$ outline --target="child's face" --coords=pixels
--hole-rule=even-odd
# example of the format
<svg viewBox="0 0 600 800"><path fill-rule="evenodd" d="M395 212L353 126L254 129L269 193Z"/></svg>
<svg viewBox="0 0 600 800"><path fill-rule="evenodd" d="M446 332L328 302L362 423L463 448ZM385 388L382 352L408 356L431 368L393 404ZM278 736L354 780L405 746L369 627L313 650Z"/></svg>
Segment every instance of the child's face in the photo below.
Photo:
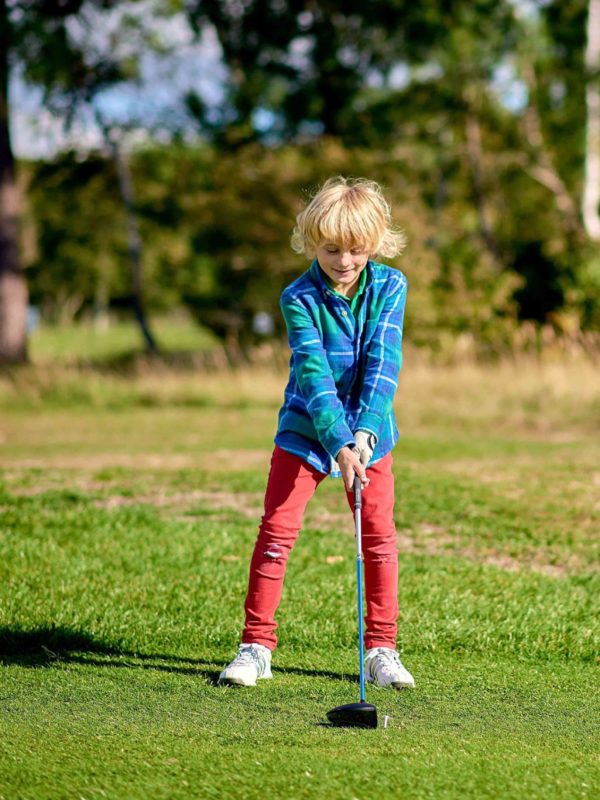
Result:
<svg viewBox="0 0 600 800"><path fill-rule="evenodd" d="M369 252L366 246L357 244L350 246L325 240L317 248L316 254L319 265L332 282L334 290L346 295L354 289L358 282L361 273L367 263L369 256Z"/></svg>

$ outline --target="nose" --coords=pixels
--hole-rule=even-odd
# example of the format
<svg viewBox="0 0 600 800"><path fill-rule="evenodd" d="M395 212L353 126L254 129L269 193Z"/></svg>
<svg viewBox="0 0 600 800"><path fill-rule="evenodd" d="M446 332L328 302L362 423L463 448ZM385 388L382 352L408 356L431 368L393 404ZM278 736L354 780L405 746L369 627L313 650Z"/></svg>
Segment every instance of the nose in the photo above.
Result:
<svg viewBox="0 0 600 800"><path fill-rule="evenodd" d="M352 257L351 252L347 251L340 254L340 262L343 267L346 268L350 267L352 264Z"/></svg>

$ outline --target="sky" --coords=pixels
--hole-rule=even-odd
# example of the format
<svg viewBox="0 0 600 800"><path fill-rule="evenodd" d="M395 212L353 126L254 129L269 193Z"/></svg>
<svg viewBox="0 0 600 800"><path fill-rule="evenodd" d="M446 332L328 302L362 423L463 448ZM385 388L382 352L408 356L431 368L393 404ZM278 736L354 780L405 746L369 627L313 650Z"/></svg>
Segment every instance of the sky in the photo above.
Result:
<svg viewBox="0 0 600 800"><path fill-rule="evenodd" d="M183 15L162 19L156 15L156 28L161 40L171 48L167 57L147 52L142 59L140 81L116 86L99 94L94 106L108 122L125 123L133 119L143 119L146 126L157 127L185 114L180 99L188 90L195 89L209 105L218 104L222 98L225 75L219 43L212 29L206 29L200 40L195 41ZM22 71L18 67L12 71L9 92L11 107L11 141L17 158L50 158L58 151L70 148L83 152L101 146L103 139L92 108L79 111L69 132L64 131L62 119L54 115L44 106L42 90L24 82ZM130 33L118 33L123 22L119 13L97 19L93 11L83 22L72 25L69 32L74 39L79 40L94 31L94 47L98 50L109 48L116 54L125 55L135 44ZM152 19L152 7L157 0L144 0L132 5L137 13Z"/></svg>

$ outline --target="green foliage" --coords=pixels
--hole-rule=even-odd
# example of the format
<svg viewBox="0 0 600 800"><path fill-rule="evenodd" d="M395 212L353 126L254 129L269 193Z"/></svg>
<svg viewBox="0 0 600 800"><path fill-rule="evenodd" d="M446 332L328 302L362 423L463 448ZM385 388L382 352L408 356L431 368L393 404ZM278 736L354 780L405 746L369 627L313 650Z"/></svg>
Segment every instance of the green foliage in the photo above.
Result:
<svg viewBox="0 0 600 800"><path fill-rule="evenodd" d="M185 306L237 354L258 340L252 324L258 312L272 315L276 333L283 333L278 306L279 293L307 264L290 251L289 238L296 215L313 190L331 174L365 175L381 182L410 243L405 257L394 263L406 272L411 283L406 332L418 343L441 349L446 339L469 334L486 354L506 347L524 320L571 335L597 327L600 311L596 252L582 230L578 207L584 151L583 50L585 43L586 2L551 2L529 7L528 15L508 1L347 3L342 14L333 3L187 2L184 11L197 34L213 25L227 66L226 99L218 112L193 94L187 100L200 125L202 145L148 145L131 154L131 164L143 250L145 302L152 313ZM64 320L109 306L126 307L131 297L125 222L113 166L97 154L84 162L67 153L52 164L31 166L29 238L37 237L38 254L29 265L32 295L48 319ZM517 103L503 99L502 80L523 95Z"/></svg>
<svg viewBox="0 0 600 800"><path fill-rule="evenodd" d="M31 166L29 199L37 233L37 255L28 267L31 301L41 305L47 320L68 321L87 303L99 305L128 291L126 269L127 245L124 215L115 198L117 176L112 165L101 158L92 156L83 161L77 159L74 153L68 153L55 161Z"/></svg>
<svg viewBox="0 0 600 800"><path fill-rule="evenodd" d="M185 8L195 30L211 24L218 37L229 73L227 84L227 112L211 117L201 103L191 101L204 131L210 133L221 147L237 147L258 139L281 141L292 139L312 131L342 138L346 145L364 145L378 139L379 122L368 106L383 87L387 103L395 104L389 77L398 66L418 65L445 66L450 52L454 60L469 69L483 67L488 73L511 39L512 9L510 3L481 0L475 4L461 0L423 4L397 0L376 0L366 4L353 0L344 4L343 13L336 2L304 3L266 3L261 0L249 0L242 5L191 0ZM256 111L266 112L273 121L266 131L257 124Z"/></svg>
<svg viewBox="0 0 600 800"><path fill-rule="evenodd" d="M540 106L549 144L560 167L560 174L574 193L579 188L583 168L586 116L584 67L585 33L588 9L588 0L572 0L568 3L553 0L542 7L539 27L535 34L538 39L538 45L534 51L537 85L536 99Z"/></svg>
<svg viewBox="0 0 600 800"><path fill-rule="evenodd" d="M188 4L187 11L195 26L210 22L217 33L229 71L229 114L211 122L200 114L204 128L222 147L239 148L249 141L282 142L322 133L336 136L348 148L372 147L384 156L403 142L413 165L419 144L428 152L417 179L421 193L440 211L439 224L452 226L452 217L461 229L449 234L449 247L441 248L437 284L446 286L470 281L459 266L465 257L465 272L472 272L473 258L493 263L502 287L500 293L482 289L481 296L492 297L491 316L500 317L503 328L509 316L561 325L567 316L583 328L590 326L594 292L584 289L587 259L578 206L584 155L585 113L583 63L587 2L528 4L526 9L509 2L389 3L347 3L342 14L334 4L269 4L252 0L240 6L217 2ZM467 322L478 338L483 334L470 307ZM479 280L495 282L494 270L478 267ZM509 84L514 98L501 100L501 81ZM459 298L457 328L466 326ZM266 115L270 122L261 128L256 120ZM404 75L398 88L397 71ZM454 307L454 296L444 298ZM457 276L450 278L458 261Z"/></svg>
<svg viewBox="0 0 600 800"><path fill-rule="evenodd" d="M467 331L479 342L492 346L509 339L519 316L548 320L537 312L541 303L561 325L558 313L568 301L577 326L593 326L597 313L597 293L593 279L593 257L561 230L553 204L543 188L508 166L491 180L486 209L494 223L500 261L483 242L477 210L473 206L468 171L444 143L445 133L430 144L406 142L382 154L369 148L345 149L333 138L302 146L267 148L257 143L228 153L216 153L213 148L151 147L133 154L131 162L143 248L145 301L153 313L187 305L201 323L235 348L255 341L251 323L258 312L271 313L278 332L283 333L278 304L281 290L309 264L290 250L289 239L297 212L325 178L336 173L366 175L381 181L392 204L396 221L408 233L407 254L394 263L407 273L411 287L407 329L417 343L434 345L442 331L455 335ZM64 319L108 305L124 307L131 292L126 243L126 220L118 195L113 164L97 156L81 162L68 153L51 164L32 165L29 198L38 243L37 254L29 268L32 298L44 308L46 319ZM525 230L519 223L523 218L532 218Z"/></svg>

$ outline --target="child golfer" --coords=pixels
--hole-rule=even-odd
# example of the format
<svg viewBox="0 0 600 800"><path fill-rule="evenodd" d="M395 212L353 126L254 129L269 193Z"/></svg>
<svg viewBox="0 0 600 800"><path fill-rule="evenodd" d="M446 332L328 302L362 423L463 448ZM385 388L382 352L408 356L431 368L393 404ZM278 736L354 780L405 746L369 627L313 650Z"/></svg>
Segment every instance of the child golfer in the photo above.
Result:
<svg viewBox="0 0 600 800"><path fill-rule="evenodd" d="M288 557L298 536L307 503L326 475L342 476L350 505L353 509L352 485L356 473L362 484L362 527L366 601L365 676L380 686L414 687L414 679L402 664L396 650L398 561L394 518L394 483L391 451L399 437L392 408L401 362L402 329L407 287L406 277L399 271L371 259L378 255L393 257L403 248L403 236L392 229L389 207L376 183L365 180L347 180L341 177L328 180L297 219L292 238L292 249L313 259L310 268L284 290L280 305L287 327L291 352L290 375L279 417L265 499L265 507L250 566L248 590L245 603L245 624L237 657L220 673L219 683L254 686L257 679L271 678L271 655L277 644L275 614L281 598Z"/></svg>

